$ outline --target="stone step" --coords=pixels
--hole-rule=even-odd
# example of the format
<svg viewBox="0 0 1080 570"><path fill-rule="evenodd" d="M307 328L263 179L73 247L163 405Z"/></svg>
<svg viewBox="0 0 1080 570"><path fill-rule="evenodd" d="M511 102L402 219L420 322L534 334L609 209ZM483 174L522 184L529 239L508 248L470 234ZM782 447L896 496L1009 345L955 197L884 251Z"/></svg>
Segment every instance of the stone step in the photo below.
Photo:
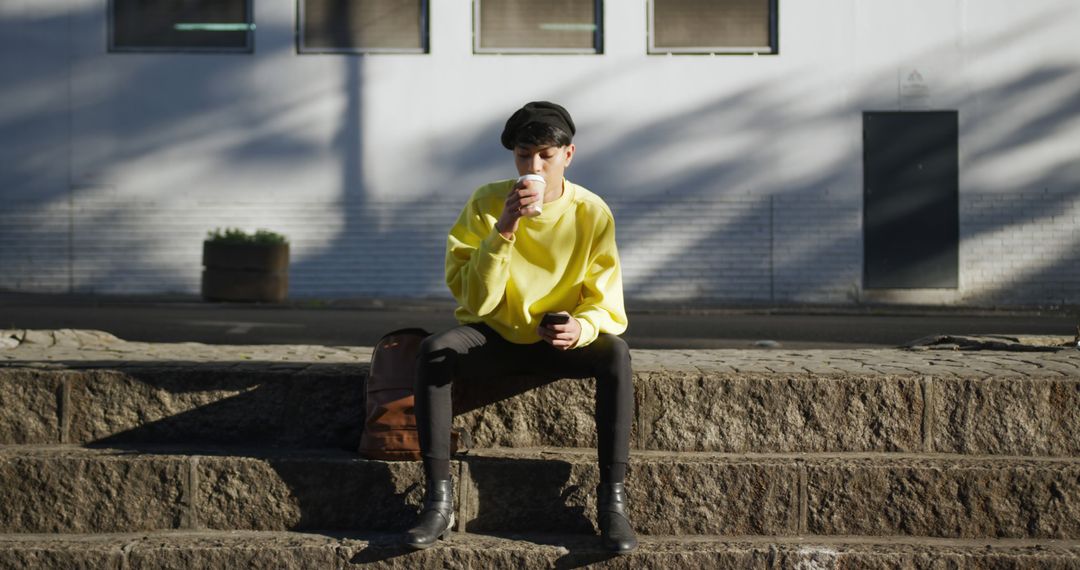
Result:
<svg viewBox="0 0 1080 570"><path fill-rule="evenodd" d="M638 551L617 558L600 549L594 536L541 534L498 536L455 533L427 551L412 552L399 547L397 537L380 534L350 533L346 535L275 532L202 532L88 535L0 535L0 568L70 569L75 568L115 569L208 568L344 569L359 566L376 569L447 568L573 568L696 569L735 568L753 570L898 569L1064 569L1080 567L1080 545L1075 541L959 540L844 537L697 537L667 536L641 537Z"/></svg>
<svg viewBox="0 0 1080 570"><path fill-rule="evenodd" d="M860 356L875 365L859 366L826 351L772 355L772 372L750 364L743 351L635 351L636 413L631 443L635 449L732 452L886 452L1069 456L1080 454L1080 353L1034 353L1021 355L1030 364L1007 367L1002 356L982 357L879 351ZM73 361L58 369L17 361L23 366L0 366L0 444L226 443L355 449L361 432L366 363L125 362L122 366L99 361ZM592 381L565 380L539 387L540 379L525 377L455 384L456 425L472 434L476 447L594 447ZM721 362L727 357L751 370L734 370Z"/></svg>
<svg viewBox="0 0 1080 570"><path fill-rule="evenodd" d="M36 367L0 367L0 444L173 443L244 443L300 446L356 448L362 428L364 401L363 380L367 367L341 365L225 365L221 363L153 362L137 366L110 367L77 369L55 369Z"/></svg>
<svg viewBox="0 0 1080 570"><path fill-rule="evenodd" d="M735 454L640 451L633 453L628 481L631 521L645 535L898 535L963 538L1080 539L1080 459L894 454ZM67 532L82 533L180 529L251 530L401 530L411 522L422 495L420 463L368 461L339 450L191 449L164 448L92 449L73 447L8 446L0 448L0 486L6 493L0 508L0 532ZM547 448L535 450L506 449L469 452L454 462L460 529L469 532L591 532L594 527L594 489L598 479L593 450Z"/></svg>

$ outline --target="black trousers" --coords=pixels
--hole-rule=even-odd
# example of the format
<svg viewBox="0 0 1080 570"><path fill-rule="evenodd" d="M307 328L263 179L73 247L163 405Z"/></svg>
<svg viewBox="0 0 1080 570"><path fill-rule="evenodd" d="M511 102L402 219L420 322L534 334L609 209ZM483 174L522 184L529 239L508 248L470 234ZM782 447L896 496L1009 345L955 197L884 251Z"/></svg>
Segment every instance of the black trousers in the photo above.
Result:
<svg viewBox="0 0 1080 570"><path fill-rule="evenodd" d="M423 342L418 356L417 383L415 389L415 408L425 473L428 481L449 479L450 433L452 415L451 382L525 374L545 376L553 380L560 378L596 378L595 415L601 480L605 482L624 482L629 452L629 439L634 405L631 362L627 343L618 336L602 334L592 343L584 347L565 351L557 349L543 341L526 345L511 343L485 324L471 324L457 327L429 337Z"/></svg>

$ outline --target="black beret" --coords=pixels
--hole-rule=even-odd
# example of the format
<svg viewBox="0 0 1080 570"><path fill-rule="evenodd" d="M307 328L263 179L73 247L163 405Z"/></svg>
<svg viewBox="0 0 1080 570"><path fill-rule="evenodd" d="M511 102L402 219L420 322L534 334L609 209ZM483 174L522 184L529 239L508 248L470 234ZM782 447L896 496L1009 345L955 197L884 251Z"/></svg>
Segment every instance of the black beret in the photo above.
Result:
<svg viewBox="0 0 1080 570"><path fill-rule="evenodd" d="M526 104L508 119L501 135L501 142L504 147L511 150L514 148L516 135L520 129L531 123L542 123L557 127L567 133L572 137L576 131L573 121L566 109L557 104L545 101L534 101Z"/></svg>

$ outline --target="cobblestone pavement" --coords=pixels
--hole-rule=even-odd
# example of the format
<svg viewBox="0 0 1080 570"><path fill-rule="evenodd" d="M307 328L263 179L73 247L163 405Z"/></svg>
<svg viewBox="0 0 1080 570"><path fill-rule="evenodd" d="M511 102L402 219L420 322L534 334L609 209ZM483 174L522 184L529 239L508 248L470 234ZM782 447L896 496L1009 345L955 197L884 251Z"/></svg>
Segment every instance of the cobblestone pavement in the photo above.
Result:
<svg viewBox="0 0 1080 570"><path fill-rule="evenodd" d="M997 339L947 339L911 349L783 350L708 349L704 350L632 350L635 372L666 371L696 371L714 373L769 373L925 375L972 378L1009 376L1035 378L1080 377L1080 350L1067 337L1016 337L1005 343ZM63 329L59 330L0 330L0 366L63 368L112 368L174 366L284 370L299 370L315 366L366 365L371 356L371 347L302 345L212 345L197 343L157 343L129 342L102 331Z"/></svg>

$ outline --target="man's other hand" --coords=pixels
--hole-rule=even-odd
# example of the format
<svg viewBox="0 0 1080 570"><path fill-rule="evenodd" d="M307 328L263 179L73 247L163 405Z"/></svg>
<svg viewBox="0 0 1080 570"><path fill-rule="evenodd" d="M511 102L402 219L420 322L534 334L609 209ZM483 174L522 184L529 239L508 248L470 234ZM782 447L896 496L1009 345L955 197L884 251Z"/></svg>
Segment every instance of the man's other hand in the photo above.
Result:
<svg viewBox="0 0 1080 570"><path fill-rule="evenodd" d="M542 325L538 326L537 331L542 340L561 350L568 350L575 346L581 334L581 327L577 319L571 316L565 324L554 324L546 326ZM570 314L564 311L558 314Z"/></svg>

